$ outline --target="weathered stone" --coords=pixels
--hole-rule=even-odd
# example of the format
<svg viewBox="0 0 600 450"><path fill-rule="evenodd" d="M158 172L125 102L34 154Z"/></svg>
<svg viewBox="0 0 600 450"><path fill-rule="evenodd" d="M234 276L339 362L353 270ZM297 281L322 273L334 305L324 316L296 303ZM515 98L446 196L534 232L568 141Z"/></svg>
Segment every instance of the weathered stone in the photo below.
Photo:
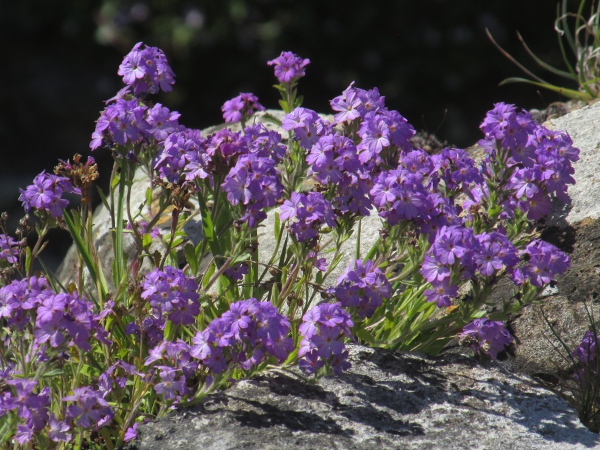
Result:
<svg viewBox="0 0 600 450"><path fill-rule="evenodd" d="M327 377L312 385L279 371L271 371L247 381L241 381L225 392L209 396L201 406L175 413L161 420L140 426L140 438L130 449L146 450L179 449L193 450L262 449L314 449L318 448L357 449L447 449L498 448L559 450L600 448L600 437L581 425L574 410L551 392L536 386L530 377L509 372L500 362L481 363L460 355L447 355L435 359L408 353L402 354L350 345L351 370L342 377Z"/></svg>

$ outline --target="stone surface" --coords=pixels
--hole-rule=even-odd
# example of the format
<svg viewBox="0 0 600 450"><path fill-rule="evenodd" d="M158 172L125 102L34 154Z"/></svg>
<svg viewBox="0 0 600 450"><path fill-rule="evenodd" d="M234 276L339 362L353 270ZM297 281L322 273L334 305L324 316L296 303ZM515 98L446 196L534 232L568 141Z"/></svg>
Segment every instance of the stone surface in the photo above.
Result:
<svg viewBox="0 0 600 450"><path fill-rule="evenodd" d="M600 448L600 437L581 425L574 410L551 392L536 386L529 377L511 373L498 362L480 363L471 358L458 355L428 358L415 354L400 354L350 345L351 370L342 377L327 377L312 385L279 371L272 371L247 381L240 382L225 392L209 396L201 406L176 413L156 422L140 426L140 439L128 448L141 450L184 449L188 450L269 449L472 449L477 448L523 450L539 449L556 450Z"/></svg>
<svg viewBox="0 0 600 450"><path fill-rule="evenodd" d="M576 184L568 189L572 200L570 204L563 210L554 215L547 223L564 227L578 223L585 219L600 219L600 203L598 193L600 186L600 158L599 154L600 140L600 101L595 104L578 109L564 116L552 119L544 124L550 128L557 130L567 130L573 140L574 146L581 149L580 160L574 163Z"/></svg>

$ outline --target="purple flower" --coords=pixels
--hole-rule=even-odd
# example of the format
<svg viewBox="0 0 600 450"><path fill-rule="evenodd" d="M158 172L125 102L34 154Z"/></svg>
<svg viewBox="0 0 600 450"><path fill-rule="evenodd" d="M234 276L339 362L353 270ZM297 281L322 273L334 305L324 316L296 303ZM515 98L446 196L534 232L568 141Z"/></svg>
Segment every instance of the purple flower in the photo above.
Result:
<svg viewBox="0 0 600 450"><path fill-rule="evenodd" d="M492 232L490 233L484 233L475 236L478 243L477 250L474 256L474 262L481 275L486 276L491 276L495 274L505 266L508 273L512 273L519 262L519 258L516 249L510 240L503 234L499 232Z"/></svg>
<svg viewBox="0 0 600 450"><path fill-rule="evenodd" d="M125 434L124 437L124 442L128 442L132 440L137 439L138 435L138 431L139 423L136 422L133 426L127 429Z"/></svg>
<svg viewBox="0 0 600 450"><path fill-rule="evenodd" d="M139 41L133 48L128 55L126 55L117 73L122 76L125 84L133 88L134 94L139 96L148 93L154 94L161 90L165 92L171 91L174 83L174 74L168 63L164 53L159 49L155 47L149 47Z"/></svg>
<svg viewBox="0 0 600 450"><path fill-rule="evenodd" d="M199 295L197 294L198 286L192 278L186 276L182 270L174 268L166 265L163 272L156 268L147 274L141 286L143 290L141 297L147 300L151 306L155 315L159 317L165 316L174 323L179 324L190 324L194 322L195 318L200 312L198 301Z"/></svg>
<svg viewBox="0 0 600 450"><path fill-rule="evenodd" d="M128 143L137 144L143 143L147 141L147 137L152 136L152 131L157 129L147 122L148 107L139 103L137 99L128 99L120 97L115 99L114 103L108 104L97 121L95 130L92 135L92 140L89 147L94 150L104 144L108 146L120 145L122 146ZM155 110L154 114L160 114L159 110Z"/></svg>
<svg viewBox="0 0 600 450"><path fill-rule="evenodd" d="M305 75L304 68L310 63L310 59L303 59L299 57L291 52L283 51L280 56L268 62L269 66L275 65L275 75L280 83L292 83Z"/></svg>
<svg viewBox="0 0 600 450"><path fill-rule="evenodd" d="M441 308L451 306L451 300L457 296L458 292L458 286L449 284L448 279L443 281L435 281L431 282L433 289L426 290L424 294L428 302L436 303L436 305Z"/></svg>
<svg viewBox="0 0 600 450"><path fill-rule="evenodd" d="M193 345L190 349L191 356L198 359L214 373L219 373L225 370L229 365L234 364L243 369L248 370L258 365L272 356L280 363L285 360L293 349L293 341L288 336L290 328L289 322L285 317L278 313L276 308L269 302L258 302L255 298L233 303L228 310L221 317L213 320L206 329L196 334L193 340Z"/></svg>
<svg viewBox="0 0 600 450"><path fill-rule="evenodd" d="M527 255L529 260L524 267L516 269L513 275L513 280L518 284L528 281L534 286L540 288L550 283L555 275L562 275L570 266L570 262L568 256L553 245L541 240L535 239L528 244L525 250L521 251L521 255Z"/></svg>
<svg viewBox="0 0 600 450"><path fill-rule="evenodd" d="M283 186L274 160L268 157L263 157L253 153L240 156L236 164L230 171L222 185L223 191L227 193L227 197L232 205L243 204L247 213L241 220L247 221L249 227L256 227L258 223L266 217L264 209L275 206L283 194Z"/></svg>
<svg viewBox="0 0 600 450"><path fill-rule="evenodd" d="M154 168L158 173L162 177L173 183L179 183L185 180L191 181L190 172L195 168L201 179L209 176L204 172L205 162L200 155L203 150L204 141L196 137L185 131L179 131L169 135L161 145L162 148L159 152L154 162ZM194 167L191 163L197 163L201 167Z"/></svg>
<svg viewBox="0 0 600 450"><path fill-rule="evenodd" d="M480 318L473 321L465 327L460 335L460 339L464 345L470 346L475 352L487 355L493 359L497 359L497 354L513 342L514 339L502 322L489 320L484 318Z"/></svg>
<svg viewBox="0 0 600 450"><path fill-rule="evenodd" d="M4 234L0 234L0 260L6 260L8 263L13 264L18 262L18 257L20 250L20 244L16 241L10 236Z"/></svg>
<svg viewBox="0 0 600 450"><path fill-rule="evenodd" d="M67 417L75 422L76 426L95 429L99 428L112 420L114 413L108 402L101 397L100 393L86 386L87 387L75 388L72 395L63 397L62 401L71 403L67 408Z"/></svg>
<svg viewBox="0 0 600 450"><path fill-rule="evenodd" d="M356 307L360 318L370 317L382 303L382 299L389 299L392 293L390 284L382 271L370 260L357 260L348 266L344 272L338 278L336 287L332 289L334 294L344 307Z"/></svg>
<svg viewBox="0 0 600 450"><path fill-rule="evenodd" d="M178 119L181 115L176 111L171 112L168 108L163 106L159 102L152 107L152 108L147 111L147 116L146 120L150 127L148 128L147 132L151 134L157 141L163 141L167 138L169 134L177 131L179 127Z"/></svg>
<svg viewBox="0 0 600 450"><path fill-rule="evenodd" d="M232 99L225 102L221 109L224 113L223 116L226 122L236 123L242 121L244 121L251 116L257 111L263 111L266 109L258 102L258 98L254 95L250 93L240 93L240 95Z"/></svg>
<svg viewBox="0 0 600 450"><path fill-rule="evenodd" d="M71 435L67 433L70 429L70 427L68 423L64 421L60 421L56 418L54 414L50 414L50 418L48 423L49 427L48 437L55 442L68 442L72 439Z"/></svg>
<svg viewBox="0 0 600 450"><path fill-rule="evenodd" d="M347 360L348 354L343 340L352 337L350 329L354 325L347 311L343 310L341 302L332 304L322 303L310 309L302 318L302 323L299 328L299 332L303 338L301 342L298 354L299 358L299 367L306 373L313 373L326 364L333 369L335 373L340 374L349 367Z"/></svg>
<svg viewBox="0 0 600 450"><path fill-rule="evenodd" d="M320 118L316 112L307 108L297 107L290 113L285 116L282 122L282 129L289 131L293 130L296 138L300 141L300 146L306 150L310 150L314 144L318 141L320 137L326 134L330 131L329 123Z"/></svg>
<svg viewBox="0 0 600 450"><path fill-rule="evenodd" d="M63 211L69 204L68 200L62 198L63 193L70 193L74 192L74 188L68 178L49 174L44 171L34 178L34 185L29 185L25 190L19 189L20 193L19 200L22 201L25 211L28 212L32 209L47 211L53 217L57 218L63 216Z"/></svg>
<svg viewBox="0 0 600 450"><path fill-rule="evenodd" d="M158 366L161 381L154 386L155 391L167 401L173 400L178 401L186 392L185 376L181 376L180 380L176 380L177 370L167 366Z"/></svg>
<svg viewBox="0 0 600 450"><path fill-rule="evenodd" d="M354 82L339 96L329 102L333 110L338 112L334 118L336 124L350 122L360 117L363 118L370 112L383 112L385 109L385 97L381 96L377 88L367 91L353 86Z"/></svg>
<svg viewBox="0 0 600 450"><path fill-rule="evenodd" d="M305 242L310 241L317 237L320 227L325 224L331 227L335 226L335 215L331 203L324 198L322 194L317 192L301 193L293 192L290 200L286 200L281 207L280 219L283 221L290 219L295 219L290 225L290 230L298 242Z"/></svg>

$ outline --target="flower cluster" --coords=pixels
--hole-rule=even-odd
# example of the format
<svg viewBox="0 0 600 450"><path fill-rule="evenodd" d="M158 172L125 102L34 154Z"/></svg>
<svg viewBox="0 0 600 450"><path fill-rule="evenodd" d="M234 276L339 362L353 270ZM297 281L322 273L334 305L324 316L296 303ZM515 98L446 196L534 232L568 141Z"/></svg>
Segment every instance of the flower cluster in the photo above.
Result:
<svg viewBox="0 0 600 450"><path fill-rule="evenodd" d="M600 363L597 357L597 350L600 343L600 337L598 335L596 330L587 330L577 348L572 352L572 356L575 360L575 372L573 377L576 382L585 387L587 383L592 382L597 379L600 368Z"/></svg>
<svg viewBox="0 0 600 450"><path fill-rule="evenodd" d="M46 387L35 393L38 387L38 382L32 379L27 378L4 379L7 389L2 392L2 402L0 402L0 417L11 412L16 412L18 418L24 420L25 424L19 425L14 439L20 444L24 444L28 442L32 439L34 433L37 433L44 429L50 418L48 408L50 404L50 389ZM56 441L68 439L51 439Z"/></svg>
<svg viewBox="0 0 600 450"><path fill-rule="evenodd" d="M293 131L295 137L299 142L301 147L306 150L310 150L314 144L318 141L320 137L332 132L332 128L330 124L319 116L315 111L301 107L297 107L291 112L285 115L282 124L282 128L287 131Z"/></svg>
<svg viewBox="0 0 600 450"><path fill-rule="evenodd" d="M19 281L15 280L0 289L0 317L14 331L3 340L8 349L19 347L20 357L12 358L10 350L2 355L0 379L5 387L1 389L0 416L13 413L25 423L18 425L15 440L22 444L29 442L35 434L47 429L47 436L53 441L70 441L71 435L67 432L76 426L96 429L109 423L114 414L106 401L101 398L100 393L88 388L76 388L74 395L61 398L65 402L72 402L66 409L66 421L62 421L49 411L51 388L39 386L37 380L27 378L26 366L32 364L37 367L56 361L67 361L72 348L76 349L75 354L92 351L92 342L101 342L110 345L106 331L100 323L103 314L93 314L94 306L76 293L54 293L45 278L30 277Z"/></svg>
<svg viewBox="0 0 600 450"><path fill-rule="evenodd" d="M370 317L381 304L383 299L389 299L392 293L391 287L384 273L370 260L357 260L348 266L339 277L335 287L331 291L344 308L356 308L358 315L361 319Z"/></svg>
<svg viewBox="0 0 600 450"><path fill-rule="evenodd" d="M439 230L431 247L427 253L422 264L421 273L433 288L424 292L429 302L434 302L440 307L450 306L452 298L458 294L458 286L453 284L458 276L464 279L474 279L477 274L484 277L490 277L497 274L503 269L510 274L514 273L520 260L515 247L505 235L497 231L475 235L472 229L460 225L444 226Z"/></svg>
<svg viewBox="0 0 600 450"><path fill-rule="evenodd" d="M280 54L280 56L268 62L268 65L275 66L275 75L280 83L292 83L305 75L304 68L310 63L310 59L303 59L291 52L285 51Z"/></svg>
<svg viewBox="0 0 600 450"><path fill-rule="evenodd" d="M147 300L150 305L155 316L159 317L165 317L173 323L188 325L194 323L196 317L200 312L200 305L198 301L199 295L197 294L198 286L193 279L185 275L183 271L169 266L165 266L164 271L158 269L154 269L146 275L144 281L141 286L143 290L141 297Z"/></svg>
<svg viewBox="0 0 600 450"><path fill-rule="evenodd" d="M493 359L497 358L498 353L502 351L514 341L513 337L502 322L496 321L492 321L483 318L481 319L476 319L466 326L464 328L459 338L463 344L471 347L476 353L489 356Z"/></svg>
<svg viewBox="0 0 600 450"><path fill-rule="evenodd" d="M255 228L260 221L264 220L267 216L264 209L275 206L277 202L283 195L283 187L280 181L279 173L276 168L276 163L272 158L259 156L255 153L250 153L239 157L235 166L231 169L222 185L223 191L227 193L227 198L232 205L242 204L245 208L245 214L240 218L240 222L246 222L250 228Z"/></svg>
<svg viewBox="0 0 600 450"><path fill-rule="evenodd" d="M357 148L352 140L347 137L331 133L321 136L311 149L305 160L309 165L308 175L312 175L315 180L325 187L335 186L335 195L331 195L331 201L336 211L342 214L350 213L362 216L369 216L372 203L369 197L369 191L371 187L371 172L367 166L360 162Z"/></svg>
<svg viewBox="0 0 600 450"><path fill-rule="evenodd" d="M382 157L382 152L387 149L397 148L407 151L413 150L409 139L416 133L414 129L403 116L396 111L386 109L385 104L385 98L379 94L377 89L367 91L354 87L352 83L341 95L330 102L333 110L338 112L335 116L335 123L348 123L360 119L360 127L358 133L361 139L358 145L360 163L380 165L388 163L388 157Z"/></svg>
<svg viewBox="0 0 600 450"><path fill-rule="evenodd" d="M299 367L306 373L313 374L326 365L330 366L338 376L350 367L350 363L347 361L348 355L344 342L347 339L352 339L350 328L354 326L348 312L343 309L341 303L322 303L309 310L302 318L302 323L298 329L303 338L301 342L298 354L299 358Z"/></svg>
<svg viewBox="0 0 600 450"><path fill-rule="evenodd" d="M232 99L225 102L222 107L223 117L227 123L232 123L243 122L257 111L263 111L266 109L258 102L258 98L254 95L250 93L240 93L240 95Z"/></svg>
<svg viewBox="0 0 600 450"><path fill-rule="evenodd" d="M174 342L164 340L149 351L149 356L145 359L144 366L154 365L154 371L156 381L154 389L157 394L161 395L164 400L170 402L178 402L186 395L191 392L187 385L187 379L194 377L199 365L196 361L192 360L189 345L181 340ZM156 366L154 362L160 362Z"/></svg>
<svg viewBox="0 0 600 450"><path fill-rule="evenodd" d="M290 329L290 322L269 302L260 302L254 298L230 304L230 309L219 318L215 319L202 331L197 333L193 339L193 345L190 350L191 355L201 361L204 366L217 375L226 370L228 366L233 364L245 370L251 370L272 356L280 363L285 360L293 349L293 341L288 336Z"/></svg>
<svg viewBox="0 0 600 450"><path fill-rule="evenodd" d="M568 201L567 184L574 184L572 163L579 159L579 150L573 147L571 138L566 133L553 131L535 123L529 113L525 111L517 112L515 106L497 102L493 110L489 111L481 126L486 138L478 143L488 152L487 171L492 172L491 164L505 164L510 170L505 176L507 180L505 190L509 193L502 204L504 217L512 217L516 208L526 212L529 219L537 220L548 214L551 209L551 199L556 198L562 202Z"/></svg>
<svg viewBox="0 0 600 450"><path fill-rule="evenodd" d="M516 269L512 277L514 282L519 285L527 282L536 287L540 288L550 283L555 275L562 275L570 266L570 262L568 256L563 252L553 245L542 240L536 239L527 245L525 249L521 252L521 256L526 260L524 266Z"/></svg>
<svg viewBox="0 0 600 450"><path fill-rule="evenodd" d="M125 56L122 63L119 67L118 74L123 77L123 81L128 87L133 88L134 95L141 96L147 93L155 94L161 90L165 92L170 92L174 83L174 74L168 63L165 55L159 48L147 46L140 41L133 48L128 55Z"/></svg>
<svg viewBox="0 0 600 450"><path fill-rule="evenodd" d="M122 95L110 100L97 121L90 145L91 150L95 150L103 145L110 147L130 145L137 146L149 146L165 140L169 134L181 129L178 122L180 114L172 111L158 103L151 107L136 98L125 93Z"/></svg>
<svg viewBox="0 0 600 450"><path fill-rule="evenodd" d="M201 178L205 178L209 175L203 170L205 165L203 152L205 140L194 130L185 129L185 130L173 132L159 145L161 149L154 162L154 168L161 178L165 179L171 183L182 183L186 181L191 181L196 177Z"/></svg>
<svg viewBox="0 0 600 450"><path fill-rule="evenodd" d="M301 193L293 192L290 200L286 200L281 207L280 219L284 221L289 219L293 220L289 226L292 234L298 242L306 242L314 240L318 236L321 226L325 224L330 227L334 227L336 223L332 205L324 198L322 194L317 192Z"/></svg>
<svg viewBox="0 0 600 450"><path fill-rule="evenodd" d="M103 398L101 392L94 390L87 386L79 388L75 388L72 395L63 397L62 401L70 403L67 409L67 417L80 427L96 429L106 425L111 421L114 416L114 412L107 401Z"/></svg>
<svg viewBox="0 0 600 450"><path fill-rule="evenodd" d="M28 186L25 190L19 188L20 194L19 199L22 203L25 211L29 212L33 209L40 211L45 211L55 218L62 217L64 209L69 205L69 201L62 196L66 193L81 194L80 190L73 187L73 186L68 178L45 173L45 171L35 177L34 184Z"/></svg>

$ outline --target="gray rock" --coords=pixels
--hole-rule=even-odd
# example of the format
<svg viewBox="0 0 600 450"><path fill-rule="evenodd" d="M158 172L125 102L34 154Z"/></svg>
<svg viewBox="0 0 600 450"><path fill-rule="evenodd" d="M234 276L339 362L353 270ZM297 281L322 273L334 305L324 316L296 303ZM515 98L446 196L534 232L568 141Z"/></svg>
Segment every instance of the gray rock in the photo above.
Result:
<svg viewBox="0 0 600 450"><path fill-rule="evenodd" d="M573 140L574 146L580 148L580 160L574 163L576 184L568 189L572 200L564 209L555 213L548 223L552 225L566 226L575 224L585 219L600 219L600 203L598 195L600 188L600 179L598 171L600 164L599 150L600 144L600 101L590 106L586 106L561 117L550 120L544 124L549 128L556 130L567 130Z"/></svg>
<svg viewBox="0 0 600 450"><path fill-rule="evenodd" d="M436 358L428 358L415 354L400 354L357 346L349 346L352 369L342 377L327 377L312 385L280 371L271 371L246 381L241 381L225 392L209 396L201 406L172 414L161 420L140 426L140 438L130 449L149 450L175 449L204 450L248 449L441 449L506 448L527 450L536 449L581 449L600 448L600 437L581 425L574 410L551 392L536 386L530 377L511 373L498 362L481 363L460 355L448 355Z"/></svg>

